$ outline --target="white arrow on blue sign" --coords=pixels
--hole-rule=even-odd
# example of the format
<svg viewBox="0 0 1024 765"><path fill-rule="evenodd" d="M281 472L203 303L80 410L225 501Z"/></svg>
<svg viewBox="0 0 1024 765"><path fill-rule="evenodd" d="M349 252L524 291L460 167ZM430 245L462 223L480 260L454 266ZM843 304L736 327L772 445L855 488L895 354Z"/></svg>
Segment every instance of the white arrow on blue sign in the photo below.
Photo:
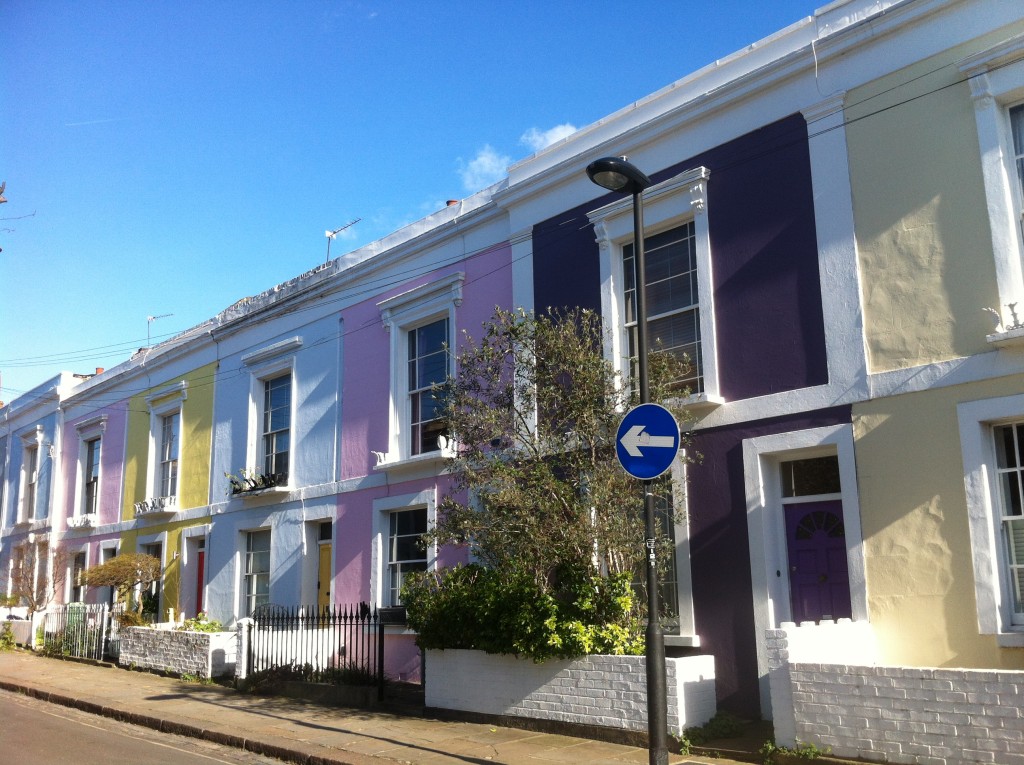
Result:
<svg viewBox="0 0 1024 765"><path fill-rule="evenodd" d="M616 452L618 460L627 473L635 478L647 480L655 478L668 470L678 454L680 443L680 431L674 416L665 408L657 404L640 404L627 412L620 423L616 436Z"/></svg>

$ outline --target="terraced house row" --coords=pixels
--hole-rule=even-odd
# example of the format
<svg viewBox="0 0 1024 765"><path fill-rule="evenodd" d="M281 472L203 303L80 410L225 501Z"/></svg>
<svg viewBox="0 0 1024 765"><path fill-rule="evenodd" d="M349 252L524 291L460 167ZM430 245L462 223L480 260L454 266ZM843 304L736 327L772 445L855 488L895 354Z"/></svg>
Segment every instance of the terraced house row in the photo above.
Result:
<svg viewBox="0 0 1024 765"><path fill-rule="evenodd" d="M160 617L204 611L230 625L262 603L395 605L406 574L459 560L413 544L431 523L447 485L430 386L453 370L449 353L501 307L583 306L600 312L610 332L606 356L625 372L635 329L632 201L601 191L583 171L597 157L625 155L655 182L644 194L650 338L693 359L694 463L673 468L674 577L663 593L673 614L665 628L669 655L713 654L718 707L750 716L776 716L771 641L782 624L852 620L874 645L878 664L914 668L1024 669L1024 194L1024 13L1014 0L838 0L786 29L691 74L511 166L505 179L384 238L227 308L204 323L86 379L64 373L0 408L0 579L27 561L59 582L54 601L99 601L109 593L81 588L75 574L124 551L151 551L165 566L156 594ZM389 626L389 673L415 681L421 661L409 630Z"/></svg>

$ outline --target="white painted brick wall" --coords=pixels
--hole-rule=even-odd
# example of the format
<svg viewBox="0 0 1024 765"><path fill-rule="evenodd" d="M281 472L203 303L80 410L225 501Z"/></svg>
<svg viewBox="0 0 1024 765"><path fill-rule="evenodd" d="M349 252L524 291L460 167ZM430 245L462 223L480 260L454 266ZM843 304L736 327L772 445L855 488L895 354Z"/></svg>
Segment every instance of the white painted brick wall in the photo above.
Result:
<svg viewBox="0 0 1024 765"><path fill-rule="evenodd" d="M647 729L646 675L645 658L641 656L592 656L570 661L553 660L538 664L526 659L466 650L430 651L426 653L426 703L429 707L638 730ZM714 661L712 655L666 659L667 706L669 727L674 733L707 722L716 712Z"/></svg>
<svg viewBox="0 0 1024 765"><path fill-rule="evenodd" d="M230 673L234 668L236 648L236 637L234 632L205 633L135 627L123 629L120 634L120 651L118 663L124 666L195 675L201 677L215 677Z"/></svg>
<svg viewBox="0 0 1024 765"><path fill-rule="evenodd" d="M777 743L792 746L795 739L831 749L834 755L879 762L930 765L967 765L974 762L998 765L1024 765L1024 671L950 669L855 665L851 662L824 663L804 661L788 638L798 632L797 645L822 635L810 625L784 625L783 629L769 631L769 659L773 710ZM780 717L790 737L780 735ZM782 708L788 691L790 709Z"/></svg>

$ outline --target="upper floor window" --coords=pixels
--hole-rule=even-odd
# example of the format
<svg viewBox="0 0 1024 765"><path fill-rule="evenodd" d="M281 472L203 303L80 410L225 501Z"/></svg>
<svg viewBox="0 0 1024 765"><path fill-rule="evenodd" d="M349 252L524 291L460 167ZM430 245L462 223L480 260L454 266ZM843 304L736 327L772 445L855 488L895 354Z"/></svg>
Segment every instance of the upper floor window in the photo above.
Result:
<svg viewBox="0 0 1024 765"><path fill-rule="evenodd" d="M408 331L408 398L410 433L410 454L415 455L439 449L438 438L444 430L438 418L441 403L432 386L445 382L449 373L448 348L449 326L448 319L444 318Z"/></svg>
<svg viewBox="0 0 1024 765"><path fill-rule="evenodd" d="M303 337L295 336L271 344L242 356L241 361L251 371L249 402L249 435L244 465L235 468L249 475L257 488L286 487L294 476L296 469L292 427L293 386L296 382L296 354L303 346Z"/></svg>
<svg viewBox="0 0 1024 765"><path fill-rule="evenodd" d="M159 497L165 497L177 496L180 422L180 412L174 412L161 417L159 457Z"/></svg>
<svg viewBox="0 0 1024 765"><path fill-rule="evenodd" d="M645 288L649 351L664 350L689 361L689 375L678 384L688 389L690 403L721 404L719 391L709 229L707 219L707 182L711 173L701 166L650 187L643 193L645 222ZM637 356L637 301L638 275L633 243L632 198L623 198L589 213L599 246L602 283L602 314L610 326L619 330L611 332L606 353L622 373L632 374L635 380Z"/></svg>
<svg viewBox="0 0 1024 765"><path fill-rule="evenodd" d="M695 227L691 221L681 226L644 239L648 336L650 349L669 352L688 363L689 376L677 382L695 395L704 392L701 357L700 318ZM633 243L628 243L623 248L625 326L628 332L628 352L632 372L636 375L637 345L636 293L638 276Z"/></svg>
<svg viewBox="0 0 1024 765"><path fill-rule="evenodd" d="M289 470L291 420L291 397L292 375L289 373L263 381L263 397L261 435L263 467L264 475L275 476L277 484L287 482Z"/></svg>
<svg viewBox="0 0 1024 765"><path fill-rule="evenodd" d="M1024 104L1012 107L1009 112L1013 159L1016 172L1016 215L1018 223L1021 227L1022 233L1024 235Z"/></svg>
<svg viewBox="0 0 1024 765"><path fill-rule="evenodd" d="M150 419L149 426L147 481L147 492L149 512L176 508L178 503L181 450L180 436L183 413L187 404L189 386L187 381L182 380L147 396Z"/></svg>
<svg viewBox="0 0 1024 765"><path fill-rule="evenodd" d="M386 453L380 460L385 465L441 450L443 429L439 420L441 400L432 387L444 382L452 371L450 350L454 333L456 308L461 304L464 275L459 271L378 303L383 325L391 334L391 365L390 430Z"/></svg>
<svg viewBox="0 0 1024 765"><path fill-rule="evenodd" d="M39 472L39 447L35 444L26 446L23 453L22 508L19 520L30 521L36 519L37 491Z"/></svg>
<svg viewBox="0 0 1024 765"><path fill-rule="evenodd" d="M85 442L84 480L84 491L82 513L86 515L94 514L98 511L99 497L100 451L101 439L95 438Z"/></svg>

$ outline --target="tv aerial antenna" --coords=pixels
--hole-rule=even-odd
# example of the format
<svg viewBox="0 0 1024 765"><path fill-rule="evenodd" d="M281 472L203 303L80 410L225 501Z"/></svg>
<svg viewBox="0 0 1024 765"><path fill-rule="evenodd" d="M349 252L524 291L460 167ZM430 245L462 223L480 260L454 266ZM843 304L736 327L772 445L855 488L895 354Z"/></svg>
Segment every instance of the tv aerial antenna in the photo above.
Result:
<svg viewBox="0 0 1024 765"><path fill-rule="evenodd" d="M324 232L327 239L327 255L325 263L330 262L330 249L332 240L341 232L361 221L361 218L357 218L334 230L328 230Z"/></svg>
<svg viewBox="0 0 1024 765"><path fill-rule="evenodd" d="M159 315L151 315L147 316L147 348L151 346L151 338L150 333L152 324L155 320L164 318L169 317L174 315L172 312L167 314Z"/></svg>

